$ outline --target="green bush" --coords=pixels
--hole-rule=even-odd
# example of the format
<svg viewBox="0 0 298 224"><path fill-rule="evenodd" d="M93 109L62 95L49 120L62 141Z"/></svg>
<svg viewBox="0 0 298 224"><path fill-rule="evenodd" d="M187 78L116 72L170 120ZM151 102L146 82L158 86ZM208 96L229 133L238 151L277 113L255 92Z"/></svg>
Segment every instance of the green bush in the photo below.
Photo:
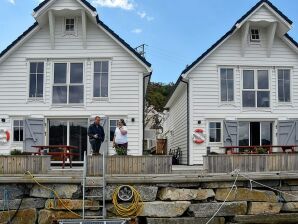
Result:
<svg viewBox="0 0 298 224"><path fill-rule="evenodd" d="M123 147L118 147L120 146L117 147L116 145L115 150L116 154L119 155L127 155L127 149Z"/></svg>
<svg viewBox="0 0 298 224"><path fill-rule="evenodd" d="M9 155L31 155L31 153L25 152L20 151L22 150L15 149L9 153L11 154Z"/></svg>

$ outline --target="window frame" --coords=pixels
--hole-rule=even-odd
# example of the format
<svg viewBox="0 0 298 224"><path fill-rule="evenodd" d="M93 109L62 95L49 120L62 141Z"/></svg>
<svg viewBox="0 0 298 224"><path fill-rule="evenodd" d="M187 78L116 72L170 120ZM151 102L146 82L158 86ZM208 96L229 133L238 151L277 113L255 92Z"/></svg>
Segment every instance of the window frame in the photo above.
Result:
<svg viewBox="0 0 298 224"><path fill-rule="evenodd" d="M276 77L276 102L280 105L292 105L293 101L293 74L292 76L293 72L293 68L287 67L279 67L275 69ZM279 94L278 87L279 83L278 74L279 70L289 70L290 72L290 101L280 101L279 98Z"/></svg>
<svg viewBox="0 0 298 224"><path fill-rule="evenodd" d="M249 39L250 43L254 43L252 44L256 43L257 44L261 42L260 28L258 28L252 27L251 29L250 27L249 35ZM253 39L252 36L254 35L258 35L259 39ZM252 34L252 31L255 30L259 33L257 34Z"/></svg>
<svg viewBox="0 0 298 224"><path fill-rule="evenodd" d="M235 68L230 66L219 66L218 68L218 72L219 88L219 102L222 104L234 104L235 102L235 96L236 98L235 93L236 93L235 88ZM232 69L233 71L233 100L229 101L228 100L226 101L222 101L221 94L221 69Z"/></svg>
<svg viewBox="0 0 298 224"><path fill-rule="evenodd" d="M45 95L46 79L47 69L46 62L44 60L40 60L36 59L38 60L28 60L27 63L27 102L44 102L45 100ZM43 96L41 97L30 97L30 78L31 74L30 71L30 64L33 63L43 63L44 68L43 77Z"/></svg>
<svg viewBox="0 0 298 224"><path fill-rule="evenodd" d="M52 62L52 73L51 92L51 105L54 106L80 106L85 105L86 101L86 84L85 80L86 68L86 64L84 60L58 60ZM82 83L70 83L70 70L71 64L77 64L75 63L79 63L83 65L83 72ZM83 84L83 102L81 103L69 103L69 87L72 86L82 86ZM54 103L53 100L54 90L54 86L66 86L67 90L67 102L65 103ZM66 83L56 83L55 85L55 79L54 75L55 69L55 64L67 64L66 73Z"/></svg>
<svg viewBox="0 0 298 224"><path fill-rule="evenodd" d="M25 124L25 119L21 118L13 118L12 121L12 142L15 143L19 143L19 144L24 142L24 130L25 126L24 122ZM15 139L14 131L15 127L14 122L16 121L20 121L18 122L22 121L23 123L22 127L21 125L20 127L20 123L18 127L19 128L22 128L23 132L23 137L22 141L18 140L19 141L15 141L14 137ZM21 129L18 131L20 132ZM19 134L20 137L20 133Z"/></svg>
<svg viewBox="0 0 298 224"><path fill-rule="evenodd" d="M63 20L63 31L64 35L68 35L77 36L78 32L78 21L77 17L64 17ZM74 29L73 31L69 30L66 29L66 24L67 26L66 20L70 20L68 19L73 19L74 21Z"/></svg>
<svg viewBox="0 0 298 224"><path fill-rule="evenodd" d="M118 118L110 118L109 121L108 125L109 123L109 128L108 126L109 130L109 141L110 143L114 141L112 140L111 139L112 136L110 135L111 131L111 127L115 127L113 126L111 126L111 121L116 121L116 124L115 129L117 127L117 123L120 119L121 118L116 119Z"/></svg>
<svg viewBox="0 0 298 224"><path fill-rule="evenodd" d="M241 107L243 109L248 109L263 110L267 110L272 108L272 96L271 77L271 69L267 67L260 67L254 68L250 67L246 67L241 69L241 89L240 87ZM244 71L246 71L247 70L252 70L254 75L254 89L244 89L243 87ZM255 97L255 106L253 107L247 107L243 106L243 91L254 91ZM259 89L258 86L258 71L263 71L261 70L266 70L268 73L268 89ZM258 107L257 93L260 92L266 92L269 91L269 107Z"/></svg>
<svg viewBox="0 0 298 224"><path fill-rule="evenodd" d="M218 120L212 120L208 121L208 143L211 144L215 145L220 144L224 143L223 142L223 122ZM218 141L210 141L210 132L211 128L210 127L210 123L219 123L220 125L220 139L219 143Z"/></svg>
<svg viewBox="0 0 298 224"><path fill-rule="evenodd" d="M91 90L92 98L93 102L100 101L110 101L111 91L111 80L112 70L111 72L112 63L111 59L101 58L97 59L93 59L92 62L92 85ZM104 62L102 61L107 61L108 63L108 96L106 97L95 97L94 94L94 88L95 70L95 65L94 67L95 62Z"/></svg>

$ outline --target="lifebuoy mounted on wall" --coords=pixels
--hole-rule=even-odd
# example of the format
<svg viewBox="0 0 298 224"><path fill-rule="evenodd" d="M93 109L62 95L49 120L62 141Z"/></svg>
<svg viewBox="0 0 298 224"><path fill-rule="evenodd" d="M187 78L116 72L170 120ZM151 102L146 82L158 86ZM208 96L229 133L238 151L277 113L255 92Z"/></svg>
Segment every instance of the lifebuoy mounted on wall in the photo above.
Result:
<svg viewBox="0 0 298 224"><path fill-rule="evenodd" d="M197 128L193 133L193 142L197 144L201 144L205 142L204 130L200 128Z"/></svg>
<svg viewBox="0 0 298 224"><path fill-rule="evenodd" d="M4 129L0 129L0 143L5 143L9 142L10 138L10 132L8 130Z"/></svg>

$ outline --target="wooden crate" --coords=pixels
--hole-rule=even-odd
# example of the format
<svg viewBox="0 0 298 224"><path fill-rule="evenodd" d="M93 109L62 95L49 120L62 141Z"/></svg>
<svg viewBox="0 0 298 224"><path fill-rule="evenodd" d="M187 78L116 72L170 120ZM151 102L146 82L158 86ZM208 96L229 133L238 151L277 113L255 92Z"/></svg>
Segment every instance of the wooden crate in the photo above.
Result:
<svg viewBox="0 0 298 224"><path fill-rule="evenodd" d="M239 154L225 155L227 154L219 155L212 155L204 156L204 168L210 173L228 173L238 169L242 172L261 172L284 171L298 171L298 154L294 153L275 153L273 154Z"/></svg>
<svg viewBox="0 0 298 224"><path fill-rule="evenodd" d="M167 153L167 139L157 139L156 142L156 154L159 155L166 155Z"/></svg>
<svg viewBox="0 0 298 224"><path fill-rule="evenodd" d="M33 174L46 174L50 169L51 156L29 155L9 155L7 156L0 156L0 174L23 174L27 171L29 171Z"/></svg>
<svg viewBox="0 0 298 224"><path fill-rule="evenodd" d="M172 156L155 156L151 155L145 156L120 156L114 155L116 156L108 156L106 162L106 173L109 174L166 174L171 173L172 169ZM88 156L87 167L87 172L89 176L93 176L102 175L102 156Z"/></svg>

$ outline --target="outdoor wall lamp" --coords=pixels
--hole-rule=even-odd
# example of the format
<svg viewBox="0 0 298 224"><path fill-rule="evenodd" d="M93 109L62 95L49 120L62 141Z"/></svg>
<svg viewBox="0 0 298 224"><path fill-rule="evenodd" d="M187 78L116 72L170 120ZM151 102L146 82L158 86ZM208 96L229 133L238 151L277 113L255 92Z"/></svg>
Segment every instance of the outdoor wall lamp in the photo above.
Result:
<svg viewBox="0 0 298 224"><path fill-rule="evenodd" d="M131 118L131 122L135 122L135 118Z"/></svg>

